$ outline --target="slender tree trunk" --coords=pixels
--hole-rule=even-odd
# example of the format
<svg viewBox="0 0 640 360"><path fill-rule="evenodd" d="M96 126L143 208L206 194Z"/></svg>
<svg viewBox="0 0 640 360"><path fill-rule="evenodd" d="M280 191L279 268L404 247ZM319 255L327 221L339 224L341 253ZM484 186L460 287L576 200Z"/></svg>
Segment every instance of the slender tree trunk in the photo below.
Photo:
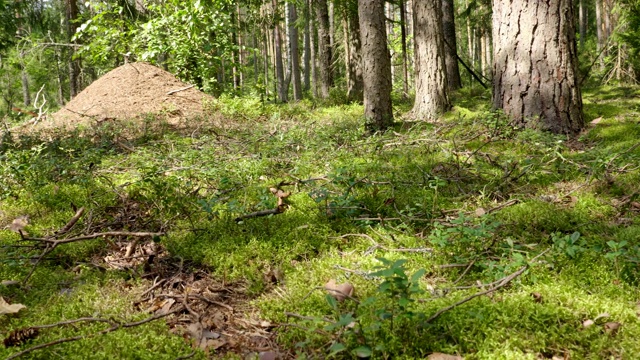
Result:
<svg viewBox="0 0 640 360"><path fill-rule="evenodd" d="M293 96L295 101L298 101L302 99L302 88L300 75L301 75L299 62L298 35L298 30L295 24L297 20L297 12L294 3L288 1L287 5L289 8L289 17L290 53L291 71L293 83Z"/></svg>
<svg viewBox="0 0 640 360"><path fill-rule="evenodd" d="M310 16L309 7L309 1L305 1L304 12L305 23L304 34L304 56L303 60L304 64L304 91L309 91L311 86L311 73L310 69L311 63L311 53L310 28L310 24L312 20Z"/></svg>
<svg viewBox="0 0 640 360"><path fill-rule="evenodd" d="M578 133L584 126L581 95L577 74L577 59L574 8L571 0L537 1L493 0L494 77L493 86L493 101L494 107L503 109L505 113L522 126L545 129L555 133L568 134Z"/></svg>
<svg viewBox="0 0 640 360"><path fill-rule="evenodd" d="M391 66L389 52L387 46L387 38L385 24L384 0L358 0L358 10L361 39L364 88L364 108L365 126L368 132L384 131L393 124L393 118L391 96L392 85L391 78Z"/></svg>
<svg viewBox="0 0 640 360"><path fill-rule="evenodd" d="M330 89L333 84L333 79L331 66L332 64L333 53L330 41L330 29L327 0L315 0L316 6L316 14L318 22L318 51L317 55L319 62L318 66L319 72L319 86L320 84L319 95L322 98L329 98Z"/></svg>
<svg viewBox="0 0 640 360"><path fill-rule="evenodd" d="M314 17L312 15L310 18L310 55L311 67L312 93L314 97L318 97L318 75L317 42L317 28ZM313 0L308 0L309 4L310 14L314 14L314 10L313 6L314 4Z"/></svg>
<svg viewBox="0 0 640 360"><path fill-rule="evenodd" d="M445 63L444 36L442 22L442 2L438 1L415 1L413 10L415 42L415 69L416 77L415 82L416 96L412 116L418 119L431 120L438 117L448 110L450 106L447 94L447 83Z"/></svg>
<svg viewBox="0 0 640 360"><path fill-rule="evenodd" d="M25 51L21 48L18 53L19 62L21 71L21 80L23 96L23 102L25 107L29 107L31 104L30 91L29 84L28 75L26 71L25 60ZM24 35L24 31L21 12L19 12L21 0L16 0L16 9L18 9L15 14L17 25L17 30L16 35L19 39Z"/></svg>
<svg viewBox="0 0 640 360"><path fill-rule="evenodd" d="M351 0L346 3L344 18L344 25L345 51L346 57L345 62L347 69L347 97L349 101L354 101L363 102L363 86L362 59L362 49L360 35L360 30L357 4L357 0Z"/></svg>
<svg viewBox="0 0 640 360"><path fill-rule="evenodd" d="M385 7L387 22L386 20L387 30L387 35L388 41L393 41L395 37L394 28L394 14L393 3L385 1ZM396 79L397 77L394 64L395 64L394 60L395 56L393 49L389 49L391 58L391 74L392 84L396 84Z"/></svg>
<svg viewBox="0 0 640 360"><path fill-rule="evenodd" d="M71 41L71 39L74 35L78 26L77 22L78 12L77 0L66 0L66 16L67 34L70 42L75 43L75 41ZM80 71L80 67L79 60L71 58L69 64L70 98L74 98L79 92L78 85L78 78ZM72 58L75 54L75 47L73 47L71 53Z"/></svg>
<svg viewBox="0 0 640 360"><path fill-rule="evenodd" d="M605 32L603 28L604 24L603 25L602 4L602 0L595 0L596 19L597 33L597 49L599 56L599 61L600 69L604 71L604 59L606 51L603 51L603 47L607 45L606 44Z"/></svg>
<svg viewBox="0 0 640 360"><path fill-rule="evenodd" d="M586 38L587 26L587 17L586 0L579 0L579 21L580 43L580 49L584 49L585 42Z"/></svg>
<svg viewBox="0 0 640 360"><path fill-rule="evenodd" d="M458 62L456 55L457 49L457 44L454 17L454 8L453 0L442 0L443 21L443 29L445 45L445 61L447 73L448 87L449 90L456 90L461 88L461 80L459 71Z"/></svg>
<svg viewBox="0 0 640 360"><path fill-rule="evenodd" d="M286 88L282 51L282 43L280 25L280 17L278 11L278 7L277 0L273 0L272 2L274 14L274 27L273 31L274 47L274 56L276 80L276 90L279 102L287 102L288 89Z"/></svg>
<svg viewBox="0 0 640 360"><path fill-rule="evenodd" d="M403 80L403 97L407 97L409 93L408 65L407 44L407 24L406 7L406 3L404 0L400 0L400 9L401 31L402 62Z"/></svg>
<svg viewBox="0 0 640 360"><path fill-rule="evenodd" d="M270 59L269 52L269 48L270 40L268 28L265 25L264 34L264 86L265 94L267 101L269 98L269 57Z"/></svg>

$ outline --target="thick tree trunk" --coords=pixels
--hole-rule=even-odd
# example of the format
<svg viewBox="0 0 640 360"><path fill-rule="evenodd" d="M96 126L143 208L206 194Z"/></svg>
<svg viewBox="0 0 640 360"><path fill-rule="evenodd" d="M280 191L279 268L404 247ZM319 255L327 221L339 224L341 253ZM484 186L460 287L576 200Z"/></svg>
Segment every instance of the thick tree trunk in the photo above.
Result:
<svg viewBox="0 0 640 360"><path fill-rule="evenodd" d="M287 5L289 9L289 32L291 73L293 84L293 96L295 101L298 101L302 99L302 88L300 74L298 34L298 30L295 24L297 20L297 12L294 3L288 1Z"/></svg>
<svg viewBox="0 0 640 360"><path fill-rule="evenodd" d="M577 76L577 55L575 33L574 12L571 0L536 1L494 0L493 11L494 68L493 97L494 107L503 109L506 114L522 126L547 130L556 133L568 134L580 132L584 125L581 94Z"/></svg>
<svg viewBox="0 0 640 360"><path fill-rule="evenodd" d="M78 26L77 22L78 14L77 0L66 0L66 17L67 33L70 43L71 39L75 34ZM71 58L75 55L75 48L72 48L71 57L69 64L69 74L70 94L70 98L74 98L79 92L78 85L78 78L80 71L80 67L79 60Z"/></svg>
<svg viewBox="0 0 640 360"><path fill-rule="evenodd" d="M461 80L459 70L457 56L456 58L457 46L454 18L454 8L453 0L442 0L442 7L443 15L442 19L445 44L445 55L446 53L445 61L447 73L448 87L449 90L456 90L461 88Z"/></svg>
<svg viewBox="0 0 640 360"><path fill-rule="evenodd" d="M415 86L416 96L412 116L418 119L431 120L438 117L448 110L450 106L447 94L447 81L445 65L444 34L443 34L441 1L415 1L413 10L414 24L415 58Z"/></svg>
<svg viewBox="0 0 640 360"><path fill-rule="evenodd" d="M319 97L328 99L331 86L333 85L332 71L331 67L332 63L332 48L330 42L330 29L327 0L315 0L316 6L315 6L318 25L318 51L317 56L319 64L318 63L319 77Z"/></svg>
<svg viewBox="0 0 640 360"><path fill-rule="evenodd" d="M278 100L281 102L287 102L288 90L285 83L285 78L283 61L282 54L282 46L280 25L279 16L275 16L275 21L273 33L274 42L275 58L275 67L277 88ZM277 14L277 0L273 0L273 8L275 13Z"/></svg>
<svg viewBox="0 0 640 360"><path fill-rule="evenodd" d="M389 52L387 46L387 40L385 24L384 0L358 0L358 10L362 50L362 57L364 88L364 107L365 125L368 132L384 131L393 124L393 118L391 98L392 83L391 78L391 66Z"/></svg>
<svg viewBox="0 0 640 360"><path fill-rule="evenodd" d="M345 62L347 69L347 97L349 101L363 102L363 85L362 62L360 32L357 5L357 1L351 0L346 5L344 17L345 58Z"/></svg>

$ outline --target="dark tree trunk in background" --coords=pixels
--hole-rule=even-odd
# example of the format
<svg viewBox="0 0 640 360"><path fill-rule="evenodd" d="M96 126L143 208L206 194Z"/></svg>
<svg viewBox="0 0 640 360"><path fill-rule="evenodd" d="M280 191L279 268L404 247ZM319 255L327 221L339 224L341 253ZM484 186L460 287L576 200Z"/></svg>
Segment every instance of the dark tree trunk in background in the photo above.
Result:
<svg viewBox="0 0 640 360"><path fill-rule="evenodd" d="M344 18L345 50L345 61L347 69L346 75L347 79L347 97L349 101L363 102L363 85L362 62L360 31L357 4L357 0L349 0L346 4Z"/></svg>
<svg viewBox="0 0 640 360"><path fill-rule="evenodd" d="M415 52L415 87L416 95L412 115L415 119L426 120L431 120L438 117L448 110L450 106L447 94L447 81L445 63L444 39L442 21L442 2L438 1L414 1L413 8Z"/></svg>
<svg viewBox="0 0 640 360"><path fill-rule="evenodd" d="M298 34L298 30L294 23L297 21L297 12L294 3L288 1L287 5L289 9L289 31L291 72L291 74L293 85L293 96L295 101L298 101L302 99L302 88L300 74Z"/></svg>
<svg viewBox="0 0 640 360"><path fill-rule="evenodd" d="M67 32L70 42L75 43L70 40L74 35L78 26L77 22L78 12L77 0L66 0L66 18ZM71 58L69 64L70 98L74 98L79 92L78 85L78 78L80 71L80 67L79 60ZM71 56L75 56L75 48L72 48Z"/></svg>
<svg viewBox="0 0 640 360"><path fill-rule="evenodd" d="M456 90L461 88L461 81L458 63L456 55L457 49L456 33L454 19L454 8L453 0L442 0L442 9L443 15L442 19L445 44L445 52L446 56L445 59L448 84L448 90Z"/></svg>
<svg viewBox="0 0 640 360"><path fill-rule="evenodd" d="M494 0L493 14L494 68L493 95L494 108L500 108L519 125L534 128L538 128L561 134L574 134L580 131L584 125L581 94L577 76L577 55L575 34L574 9L571 0L562 0L540 1Z"/></svg>
<svg viewBox="0 0 640 360"><path fill-rule="evenodd" d="M330 29L328 9L327 4L327 0L314 0L318 25L318 52L317 52L319 76L319 97L324 98L328 98L329 96L330 89L333 84L332 72L331 68L332 54L333 53L330 42Z"/></svg>
<svg viewBox="0 0 640 360"><path fill-rule="evenodd" d="M389 51L387 47L387 40L385 23L384 0L358 0L358 10L361 39L364 88L364 107L365 125L368 132L384 131L393 124L393 118L391 98L392 83L391 78L391 67Z"/></svg>
<svg viewBox="0 0 640 360"><path fill-rule="evenodd" d="M407 23L406 8L406 4L404 0L400 0L400 9L401 31L402 62L403 78L403 97L407 98L409 91L408 67L407 40Z"/></svg>
<svg viewBox="0 0 640 360"><path fill-rule="evenodd" d="M310 29L310 44L311 52L310 50L311 74L311 81L312 87L311 87L313 96L317 98L318 96L318 70L317 47L317 28L315 20L314 0L308 0L309 4L310 18L309 17Z"/></svg>
<svg viewBox="0 0 640 360"><path fill-rule="evenodd" d="M278 98L280 102L287 102L288 90L285 83L285 78L283 61L282 54L282 46L280 24L279 17L277 9L277 0L273 0L273 8L276 15L273 33L274 41L274 46L275 66L277 89Z"/></svg>
<svg viewBox="0 0 640 360"><path fill-rule="evenodd" d="M312 20L310 16L309 5L309 1L305 1L304 10L305 25L304 32L304 55L303 59L304 67L304 86L303 84L304 91L309 91L311 87L311 72L310 68L311 64L311 45L310 24Z"/></svg>

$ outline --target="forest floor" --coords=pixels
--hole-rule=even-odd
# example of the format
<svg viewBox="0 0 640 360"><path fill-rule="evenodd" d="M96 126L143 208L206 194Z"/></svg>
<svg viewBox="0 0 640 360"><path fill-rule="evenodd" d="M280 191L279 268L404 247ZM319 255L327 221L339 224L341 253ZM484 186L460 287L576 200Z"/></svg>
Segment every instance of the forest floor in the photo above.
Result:
<svg viewBox="0 0 640 360"><path fill-rule="evenodd" d="M438 123L402 122L384 134L365 137L361 105L317 105L307 101L286 105L264 104L253 98L222 98L208 102L203 116L176 128L168 113L130 121L106 121L71 131L34 131L15 139L5 135L0 146L0 335L4 340L0 358L68 359L283 358L446 358L444 354L472 359L634 359L640 352L640 185L640 88L604 87L585 91L584 100L588 128L579 137L571 138L515 128L501 115L491 111L489 94L465 90L454 97L455 109ZM408 110L408 103L398 102L397 117Z"/></svg>

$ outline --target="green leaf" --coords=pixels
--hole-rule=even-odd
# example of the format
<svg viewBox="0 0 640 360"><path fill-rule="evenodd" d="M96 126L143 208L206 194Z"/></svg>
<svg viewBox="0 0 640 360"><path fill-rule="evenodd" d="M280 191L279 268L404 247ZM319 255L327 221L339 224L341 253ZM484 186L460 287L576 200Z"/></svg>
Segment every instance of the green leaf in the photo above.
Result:
<svg viewBox="0 0 640 360"><path fill-rule="evenodd" d="M337 302L336 298L329 294L327 294L326 293L325 298L327 302L331 307L332 309L337 310L338 305Z"/></svg>
<svg viewBox="0 0 640 360"><path fill-rule="evenodd" d="M366 346L361 346L353 350L353 352L357 357L362 358L367 358L372 356L372 351L370 347Z"/></svg>
<svg viewBox="0 0 640 360"><path fill-rule="evenodd" d="M581 235L578 231L574 232L571 236L572 243L573 242L574 242L578 240Z"/></svg>
<svg viewBox="0 0 640 360"><path fill-rule="evenodd" d="M418 281L426 272L426 270L424 269L420 269L412 275L409 281L413 283Z"/></svg>
<svg viewBox="0 0 640 360"><path fill-rule="evenodd" d="M332 356L347 349L348 348L344 345L336 342L329 348L330 353L329 356Z"/></svg>

